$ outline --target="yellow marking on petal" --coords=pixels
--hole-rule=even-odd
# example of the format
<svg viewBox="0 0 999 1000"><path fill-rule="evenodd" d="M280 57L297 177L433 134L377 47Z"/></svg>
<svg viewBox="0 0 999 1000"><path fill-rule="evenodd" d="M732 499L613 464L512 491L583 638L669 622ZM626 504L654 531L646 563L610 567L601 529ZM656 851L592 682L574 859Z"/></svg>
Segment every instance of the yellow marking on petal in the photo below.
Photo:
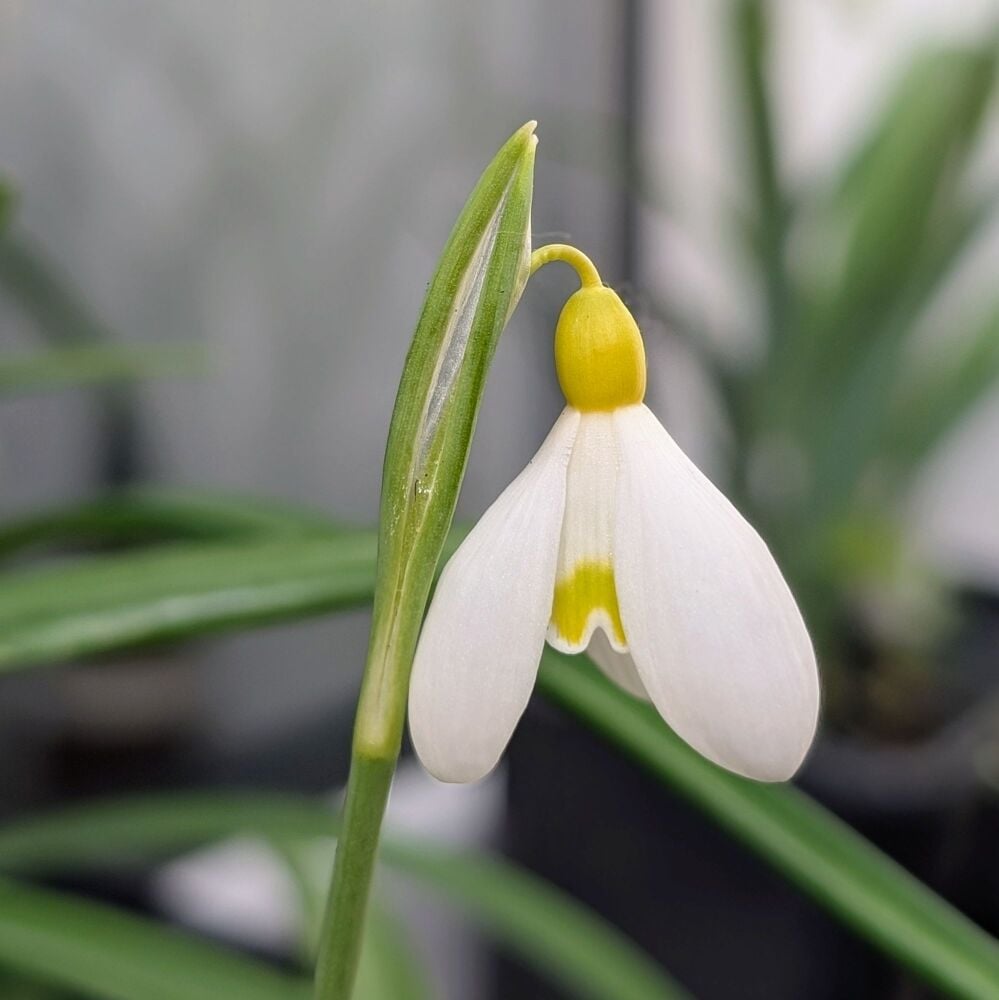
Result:
<svg viewBox="0 0 999 1000"><path fill-rule="evenodd" d="M593 614L603 611L614 633L610 638L620 647L626 647L626 640L618 603L612 567L607 562L585 561L576 565L571 575L556 582L551 621L553 628L566 644L573 647L582 647Z"/></svg>

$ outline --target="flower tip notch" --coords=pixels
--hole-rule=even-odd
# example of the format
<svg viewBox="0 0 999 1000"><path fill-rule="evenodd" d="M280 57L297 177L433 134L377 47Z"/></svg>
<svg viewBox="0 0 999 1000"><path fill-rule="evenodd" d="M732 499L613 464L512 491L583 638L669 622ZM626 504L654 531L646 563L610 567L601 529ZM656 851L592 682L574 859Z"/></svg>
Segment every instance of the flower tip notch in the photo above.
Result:
<svg viewBox="0 0 999 1000"><path fill-rule="evenodd" d="M520 127L514 134L512 138L515 140L526 140L526 146L529 151L533 152L536 147L539 140L536 131L538 124L537 120L530 120Z"/></svg>

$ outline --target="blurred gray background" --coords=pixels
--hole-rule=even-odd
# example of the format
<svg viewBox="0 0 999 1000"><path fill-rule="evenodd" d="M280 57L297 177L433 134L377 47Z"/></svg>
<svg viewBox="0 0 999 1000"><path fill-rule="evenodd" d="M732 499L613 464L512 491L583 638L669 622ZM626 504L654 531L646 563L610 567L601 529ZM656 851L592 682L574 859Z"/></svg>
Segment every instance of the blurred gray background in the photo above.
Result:
<svg viewBox="0 0 999 1000"><path fill-rule="evenodd" d="M210 376L151 384L141 391L136 475L147 481L244 491L294 500L366 524L376 520L381 458L398 375L437 255L474 180L503 139L524 121L564 107L571 127L543 124L534 231L573 239L603 262L607 280L619 278L620 194L606 176L617 154L609 147L620 106L621 23L615 4L565 2L544 5L177 3L138 7L128 2L5 4L0 22L0 165L20 191L19 223L69 277L116 338L146 342L202 340L210 347ZM198 675L214 738L239 741L264 737L353 692L362 662L366 623L359 619L272 631L211 644ZM496 359L462 502L466 517L481 511L530 457L560 407L550 359L557 296L572 288L567 274L552 277L524 303ZM99 490L97 428L85 393L64 394L6 402L0 427L0 502L9 511L36 508ZM28 349L34 336L13 308L2 315L3 347Z"/></svg>

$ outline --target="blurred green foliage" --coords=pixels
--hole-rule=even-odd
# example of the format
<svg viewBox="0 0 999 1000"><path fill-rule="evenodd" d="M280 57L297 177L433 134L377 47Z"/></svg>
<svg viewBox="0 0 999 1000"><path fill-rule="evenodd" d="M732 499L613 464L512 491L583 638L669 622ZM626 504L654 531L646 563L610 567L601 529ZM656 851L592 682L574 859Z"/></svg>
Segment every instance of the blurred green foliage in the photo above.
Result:
<svg viewBox="0 0 999 1000"><path fill-rule="evenodd" d="M314 908L308 897L326 886L330 858L328 839L338 834L341 824L327 806L316 800L288 795L214 792L137 797L62 810L37 819L10 823L0 830L0 871L35 875L107 865L121 866L173 856L222 839L254 833L293 859L306 913ZM499 858L471 851L443 848L414 839L391 836L384 841L379 856L386 867L449 900L507 950L584 1000L666 1000L687 996L648 955L597 914L539 878ZM399 977L417 986L409 955L411 946L382 907L365 945L378 951L370 957L363 1000L402 1000L413 995L398 988ZM103 908L94 907L93 930L79 944L97 978L87 979L87 970L63 970L52 979L84 986L99 981L103 995L117 996L123 979L135 969L115 969L115 937L102 934ZM0 958L28 973L61 953L74 929L74 917L86 914L88 904L79 901L71 911L62 900L49 916L47 932L39 932L29 947L0 949ZM13 902L10 925L33 927L39 893L0 878L0 901L7 890ZM161 960L170 957L171 941L162 931L158 941L145 922L118 917L126 932L151 950L152 975ZM175 986L180 977L193 971L199 954L174 954L175 974L158 995L168 1000L187 996ZM256 996L291 996L264 980ZM214 997L250 997L251 993L219 992ZM25 920L17 904L24 898L31 904ZM224 956L212 972L226 976ZM227 973L251 974L249 967Z"/></svg>
<svg viewBox="0 0 999 1000"><path fill-rule="evenodd" d="M735 500L768 539L800 599L825 667L834 719L850 678L841 668L855 655L858 636L875 659L929 662L951 619L948 590L909 545L902 525L910 492L932 455L999 379L999 296L984 295L985 303L941 319L935 307L985 223L992 219L998 199L976 193L968 167L981 137L995 83L998 43L990 36L977 45L932 47L916 53L860 143L825 180L805 190L792 190L783 176L770 87L774 41L771 5L760 0L739 0L730 7L732 51L742 108L743 140L752 193L751 210L739 222L748 231L747 256L763 295L761 352L741 363L695 339L702 361L716 383L730 433L729 478ZM872 596L902 609L886 624L860 612ZM664 315L676 312L667 299Z"/></svg>
<svg viewBox="0 0 999 1000"><path fill-rule="evenodd" d="M206 357L200 345L189 343L143 346L118 343L109 329L99 320L79 293L62 276L45 254L14 224L16 198L12 186L0 181L0 290L31 321L32 329L50 347L28 353L0 352L0 393L8 394L88 384L126 382L148 377L202 374L206 368Z"/></svg>
<svg viewBox="0 0 999 1000"><path fill-rule="evenodd" d="M211 539L219 511L210 502L202 543L89 557L82 564L0 573L0 605L13 609L0 628L12 638L0 651L0 669L22 669L58 658L123 650L136 644L242 628L351 607L370 601L374 587L375 549L373 533L341 528L297 536L280 523L276 538L264 534L235 543L227 531ZM954 996L980 997L983 984L999 984L999 945L835 817L792 787L755 783L715 767L671 732L651 707L628 696L580 658L569 658L546 650L538 690L569 711L763 857L827 909L907 967ZM227 797L213 792L207 796L163 797L88 807L0 828L0 869L37 871L67 860L80 864L112 857L124 861L172 846L177 850L249 829L280 843L333 830L333 819L316 805L298 800ZM585 919L564 914L547 920L548 902L527 913L534 890L512 888L518 876L454 857L438 862L395 846L383 855L386 861L418 874L467 906L489 905L480 919L512 947L543 949L545 962L569 953L560 978L589 966L578 959L579 948L592 958L607 950L590 939ZM611 974L617 997L629 996L618 973ZM588 972L594 991L605 980ZM601 963L612 971L617 964L605 954ZM197 507L192 497L185 532Z"/></svg>

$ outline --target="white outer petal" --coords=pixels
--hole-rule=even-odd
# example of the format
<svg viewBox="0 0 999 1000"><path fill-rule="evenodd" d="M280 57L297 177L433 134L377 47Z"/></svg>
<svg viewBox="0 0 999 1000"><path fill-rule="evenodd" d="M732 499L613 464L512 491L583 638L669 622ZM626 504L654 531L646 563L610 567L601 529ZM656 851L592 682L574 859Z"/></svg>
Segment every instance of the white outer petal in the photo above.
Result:
<svg viewBox="0 0 999 1000"><path fill-rule="evenodd" d="M729 770L761 780L786 780L797 770L813 739L818 716L819 688L814 651L796 603L765 543L729 502L690 461L647 408L643 404L615 411L620 463L615 557L616 581L623 623L635 664L653 703L673 729L698 751Z"/></svg>
<svg viewBox="0 0 999 1000"><path fill-rule="evenodd" d="M409 698L409 727L415 748L426 769L442 781L465 782L480 779L495 766L531 696L551 611L560 534L565 504L566 471L579 421L579 412L566 408L530 464L492 504L443 570L422 631L413 667Z"/></svg>
<svg viewBox="0 0 999 1000"><path fill-rule="evenodd" d="M586 653L607 677L628 693L637 698L648 701L649 696L639 676L632 657L629 653L615 650L603 629L597 629L592 635Z"/></svg>

